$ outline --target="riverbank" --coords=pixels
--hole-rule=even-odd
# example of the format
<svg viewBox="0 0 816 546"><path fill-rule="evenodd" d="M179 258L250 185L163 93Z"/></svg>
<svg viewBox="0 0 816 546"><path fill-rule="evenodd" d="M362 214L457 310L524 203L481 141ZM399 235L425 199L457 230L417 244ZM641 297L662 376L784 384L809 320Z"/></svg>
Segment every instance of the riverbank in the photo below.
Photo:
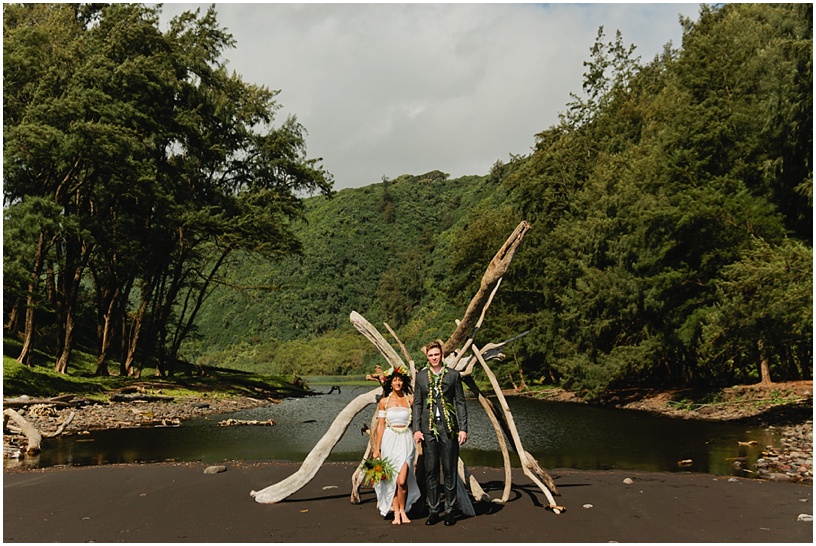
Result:
<svg viewBox="0 0 816 546"><path fill-rule="evenodd" d="M299 468L295 463L225 463L225 472L205 475L206 464L199 463L57 468L4 474L4 539L5 543L82 542L430 542L442 543L533 542L813 542L813 488L804 485L686 473L554 470L550 471L561 494L556 500L567 509L559 515L545 509L547 498L518 468L513 470L511 495L506 505L476 502L476 516L460 520L452 527L425 525L421 506L412 511L412 524L396 526L378 516L373 489L363 487L360 504L349 503L353 463L325 463L311 482L282 502L270 505L256 503L249 493L285 479ZM503 487L503 470L475 467L470 470L491 497L500 497Z"/></svg>

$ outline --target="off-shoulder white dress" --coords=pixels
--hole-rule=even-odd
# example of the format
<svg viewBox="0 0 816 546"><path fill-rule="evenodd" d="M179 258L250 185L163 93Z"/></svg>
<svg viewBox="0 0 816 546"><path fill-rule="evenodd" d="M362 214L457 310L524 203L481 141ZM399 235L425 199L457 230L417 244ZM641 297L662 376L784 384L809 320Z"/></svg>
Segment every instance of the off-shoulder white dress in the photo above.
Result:
<svg viewBox="0 0 816 546"><path fill-rule="evenodd" d="M420 493L413 467L416 447L410 425L411 413L411 408L399 407L392 407L378 412L378 418L386 417L386 425L383 435L380 452L382 458L388 459L396 471L391 480L381 480L374 488L378 499L377 506L380 512L384 517L391 509L396 490L396 478L404 464L408 464L406 513L419 498Z"/></svg>

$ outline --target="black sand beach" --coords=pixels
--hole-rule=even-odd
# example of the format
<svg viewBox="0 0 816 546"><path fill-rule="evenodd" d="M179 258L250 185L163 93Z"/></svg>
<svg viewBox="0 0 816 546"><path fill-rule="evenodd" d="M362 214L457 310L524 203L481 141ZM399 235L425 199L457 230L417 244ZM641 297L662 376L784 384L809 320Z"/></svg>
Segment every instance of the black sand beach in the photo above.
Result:
<svg viewBox="0 0 816 546"><path fill-rule="evenodd" d="M549 470L562 496L555 499L568 510L559 516L546 509L546 496L518 469L514 469L512 494L507 505L476 503L477 516L460 520L452 527L425 525L421 508L411 524L396 526L378 516L372 488L362 488L362 503L354 506L349 500L353 463L327 463L307 486L276 505L257 504L249 494L286 478L298 469L298 464L285 462L242 463L229 461L226 472L204 475L205 463L178 463L70 468L4 472L4 542L426 542L798 542L813 543L813 522L800 520L800 514L813 515L812 486L700 474L605 471ZM501 496L503 474L500 469L473 468L472 473L492 497Z"/></svg>

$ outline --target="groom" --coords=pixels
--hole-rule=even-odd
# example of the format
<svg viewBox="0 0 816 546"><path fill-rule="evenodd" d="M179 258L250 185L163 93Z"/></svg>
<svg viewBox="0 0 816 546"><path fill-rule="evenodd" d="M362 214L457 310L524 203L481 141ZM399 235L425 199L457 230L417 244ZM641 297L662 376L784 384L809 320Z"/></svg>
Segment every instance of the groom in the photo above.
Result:
<svg viewBox="0 0 816 546"><path fill-rule="evenodd" d="M422 443L424 464L426 472L427 500L430 513L425 525L433 525L440 521L440 493L439 489L440 465L444 476L445 498L445 525L449 526L455 523L454 508L457 504L457 490L459 446L465 443L467 438L467 412L461 378L458 372L444 365L441 340L428 343L425 352L429 365L417 373L415 382L412 421L415 443Z"/></svg>

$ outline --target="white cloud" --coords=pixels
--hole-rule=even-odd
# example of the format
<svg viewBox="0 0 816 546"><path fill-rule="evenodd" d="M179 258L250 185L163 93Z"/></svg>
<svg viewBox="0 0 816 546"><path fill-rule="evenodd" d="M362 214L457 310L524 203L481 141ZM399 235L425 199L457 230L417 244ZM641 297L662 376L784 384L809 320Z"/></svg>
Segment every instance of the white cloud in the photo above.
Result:
<svg viewBox="0 0 816 546"><path fill-rule="evenodd" d="M506 160L510 154L528 154L534 143L534 135L556 123L558 113L564 111L570 93L580 93L583 69L601 24L609 41L620 28L625 42L637 44L637 52L646 62L662 51L665 42L681 43L680 15L696 18L700 4L308 4L216 4L219 23L233 33L238 46L224 54L230 66L247 81L280 90L281 120L293 113L307 130L308 156L323 158L323 166L335 176L335 189L364 186L404 174L418 174L437 169L456 177L471 174L484 175L497 159ZM206 8L207 4L164 4L165 18L196 7Z"/></svg>

